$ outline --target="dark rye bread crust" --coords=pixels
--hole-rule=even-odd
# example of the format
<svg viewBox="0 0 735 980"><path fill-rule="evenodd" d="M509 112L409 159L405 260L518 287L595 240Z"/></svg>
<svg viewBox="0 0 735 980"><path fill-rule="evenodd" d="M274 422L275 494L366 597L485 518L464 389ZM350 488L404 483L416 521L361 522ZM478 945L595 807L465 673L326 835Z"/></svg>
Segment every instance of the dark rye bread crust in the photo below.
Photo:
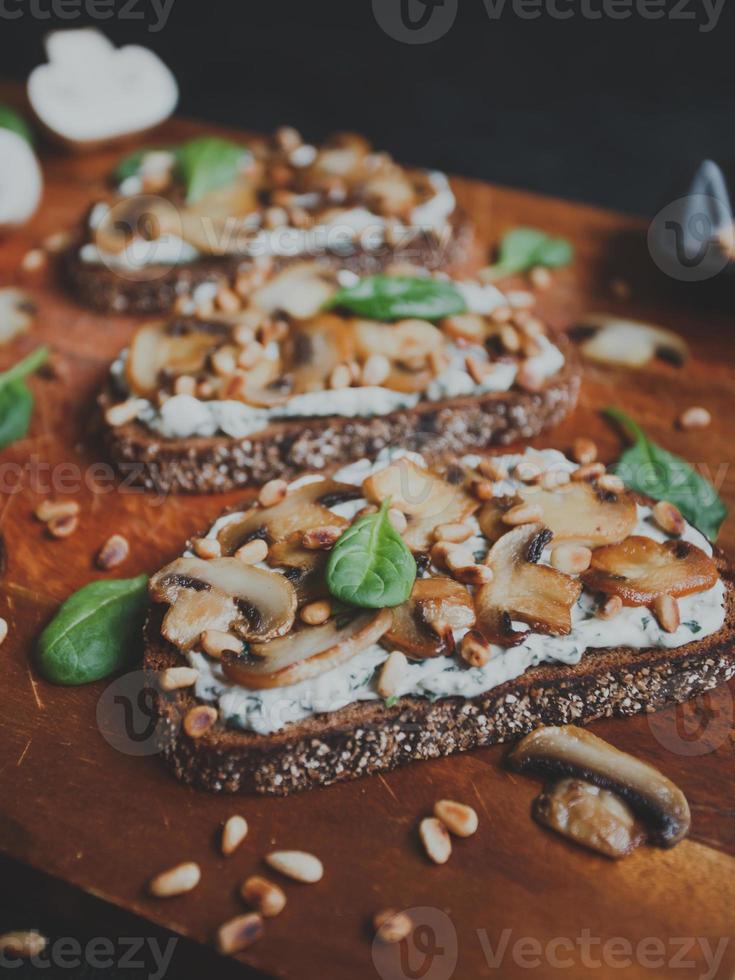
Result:
<svg viewBox="0 0 735 980"><path fill-rule="evenodd" d="M115 427L103 424L103 436L108 453L128 479L157 492L222 492L279 478L290 478L301 471L348 463L363 457L373 457L386 446L398 446L434 457L455 454L529 438L561 421L576 405L581 379L578 361L571 344L563 337L554 339L565 353L565 366L549 380L542 391L532 393L521 389L424 403L383 416L307 418L278 422L255 434L237 439L223 436L164 439L137 422ZM100 399L102 410L110 403L110 392L104 392Z"/></svg>
<svg viewBox="0 0 735 980"><path fill-rule="evenodd" d="M282 795L386 771L415 760L431 759L515 739L540 725L583 724L604 717L651 713L669 704L683 702L725 682L735 675L735 571L720 550L715 549L715 560L727 590L725 622L719 631L701 640L673 649L616 647L587 651L578 665L550 664L538 666L482 695L472 698L448 697L431 703L427 698L403 697L391 708L380 702L361 702L287 726L282 731L264 736L224 727L221 723L196 740L183 733L181 722L187 711L198 703L190 690L155 696L163 758L178 778L196 787L215 792L249 792ZM179 651L161 637L162 608L154 607L146 625L145 669L153 674L184 662Z"/></svg>
<svg viewBox="0 0 735 980"><path fill-rule="evenodd" d="M141 280L128 278L104 265L94 265L80 261L79 250L82 240L77 240L62 256L63 278L79 302L99 312L151 315L170 312L179 297L188 295L196 286L206 283L230 285L239 271L246 271L252 264L251 260L241 257L205 257L191 263L173 267L151 266L146 268L146 277ZM385 246L378 251L366 251L358 248L351 254L344 255L321 253L315 257L329 266L352 271L360 275L377 274L396 262L408 262L432 271L447 270L461 266L469 256L474 238L473 227L466 214L459 207L452 215L450 232L443 242L430 232L422 232L395 247ZM277 270L295 261L302 261L310 256L302 254L294 257L280 257L275 260Z"/></svg>

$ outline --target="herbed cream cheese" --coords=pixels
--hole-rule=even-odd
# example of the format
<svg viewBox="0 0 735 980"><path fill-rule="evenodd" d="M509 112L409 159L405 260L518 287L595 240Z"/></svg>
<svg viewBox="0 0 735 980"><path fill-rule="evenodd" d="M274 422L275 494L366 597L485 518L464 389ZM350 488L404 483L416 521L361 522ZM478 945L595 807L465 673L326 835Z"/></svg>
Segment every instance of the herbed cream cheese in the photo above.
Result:
<svg viewBox="0 0 735 980"><path fill-rule="evenodd" d="M725 589L721 579L710 590L678 599L681 623L674 633L665 633L647 607L626 607L611 621L596 617L594 597L584 589L572 613L573 632L567 637L551 637L529 632L528 639L511 649L493 645L490 660L483 668L468 668L455 657L440 657L410 662L398 696L414 695L434 700L450 696L475 697L523 674L529 668L548 661L576 665L588 649L617 646L675 648L716 633L725 620ZM374 644L345 664L309 681L277 689L251 691L227 681L218 662L195 650L189 654L190 663L201 672L194 691L199 699L217 703L222 719L231 725L265 735L319 713L335 711L353 702L379 700L377 686L378 669L392 651ZM399 450L385 450L374 463L365 459L339 470L333 478L359 486L367 476L406 454L418 463L422 457ZM528 451L524 454L512 454L501 457L510 471L524 456L543 459L546 466L572 471L577 467L556 450ZM650 507L638 505L638 522L633 533L664 541L668 537L653 523ZM688 523L682 537L710 555L713 550L703 535ZM360 500L338 505L334 510L349 518L366 503ZM512 493L520 484L511 477L495 485L498 493ZM489 547L477 528L479 534L466 544L474 550L486 552ZM214 537L224 524L239 517L234 513L218 520L208 534ZM466 456L466 465L475 465L479 457ZM548 549L541 560L548 563ZM306 480L323 479L311 474ZM458 640L464 630L454 634Z"/></svg>

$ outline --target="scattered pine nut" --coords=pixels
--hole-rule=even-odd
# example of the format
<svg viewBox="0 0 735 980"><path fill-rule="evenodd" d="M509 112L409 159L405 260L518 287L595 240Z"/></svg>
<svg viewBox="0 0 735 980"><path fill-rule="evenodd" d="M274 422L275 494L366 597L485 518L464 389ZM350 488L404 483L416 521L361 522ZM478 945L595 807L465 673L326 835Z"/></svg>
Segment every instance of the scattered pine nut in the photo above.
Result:
<svg viewBox="0 0 735 980"><path fill-rule="evenodd" d="M572 452L572 457L578 464L583 465L589 464L596 461L598 451L597 446L591 439L584 437L579 437L574 440Z"/></svg>
<svg viewBox="0 0 735 980"><path fill-rule="evenodd" d="M70 514L52 518L46 525L48 533L53 537L59 539L65 539L75 532L79 524L78 517L74 514Z"/></svg>
<svg viewBox="0 0 735 980"><path fill-rule="evenodd" d="M496 323L504 323L510 320L512 313L511 307L506 305L498 307L491 312L490 315L491 320Z"/></svg>
<svg viewBox="0 0 735 980"><path fill-rule="evenodd" d="M259 875L253 875L246 879L241 888L240 892L243 899L257 910L263 917L272 917L280 914L286 904L286 896L284 892L278 885Z"/></svg>
<svg viewBox="0 0 735 980"><path fill-rule="evenodd" d="M48 939L35 930L10 932L0 935L0 951L17 957L30 958L40 955L48 944Z"/></svg>
<svg viewBox="0 0 735 980"><path fill-rule="evenodd" d="M79 503L73 500L55 501L45 500L35 509L34 514L37 519L44 523L60 517L75 516L79 514L80 508Z"/></svg>
<svg viewBox="0 0 735 980"><path fill-rule="evenodd" d="M300 851L274 851L265 856L265 860L268 865L285 876L303 883L317 883L323 876L324 871L322 862L315 856L309 853Z"/></svg>
<svg viewBox="0 0 735 980"><path fill-rule="evenodd" d="M241 308L241 300L237 293L225 286L221 286L218 291L215 299L217 305L222 312L233 314L238 312Z"/></svg>
<svg viewBox="0 0 735 980"><path fill-rule="evenodd" d="M621 478L614 474L610 473L603 473L597 480L597 485L600 490L617 494L624 492L625 486Z"/></svg>
<svg viewBox="0 0 735 980"><path fill-rule="evenodd" d="M508 353L515 353L520 350L521 342L517 330L510 324L506 324L501 327L499 335L501 343Z"/></svg>
<svg viewBox="0 0 735 980"><path fill-rule="evenodd" d="M580 482L584 481L589 482L596 480L605 473L606 467L602 462L595 462L587 464L583 464L571 473L571 480L575 482Z"/></svg>
<svg viewBox="0 0 735 980"><path fill-rule="evenodd" d="M0 645L4 642L8 635L9 630L9 626L7 620L0 616Z"/></svg>
<svg viewBox="0 0 735 980"><path fill-rule="evenodd" d="M469 630L462 638L460 642L460 655L462 659L472 667L483 667L490 660L490 645L483 635L479 631L473 630Z"/></svg>
<svg viewBox="0 0 735 980"><path fill-rule="evenodd" d="M551 550L550 562L553 567L567 574L576 575L588 569L591 563L592 553L590 549L585 546L561 543Z"/></svg>
<svg viewBox="0 0 735 980"><path fill-rule="evenodd" d="M491 581L493 577L492 569L486 565L474 563L469 565L456 568L452 568L452 575L457 581L470 585L479 586L487 583Z"/></svg>
<svg viewBox="0 0 735 980"><path fill-rule="evenodd" d="M448 544L442 549L444 556L444 562L450 571L468 566L474 564L474 554L469 548L458 545Z"/></svg>
<svg viewBox="0 0 735 980"><path fill-rule="evenodd" d="M482 475L493 481L500 481L508 478L508 468L499 460L488 457L480 460L477 467L478 471Z"/></svg>
<svg viewBox="0 0 735 980"><path fill-rule="evenodd" d="M542 508L537 504L532 504L522 503L512 507L502 515L502 521L507 524L513 526L536 522L542 520Z"/></svg>
<svg viewBox="0 0 735 980"><path fill-rule="evenodd" d="M232 918L219 927L216 934L216 948L221 955L234 955L246 949L263 936L264 932L264 926L262 916L256 912L251 912Z"/></svg>
<svg viewBox="0 0 735 980"><path fill-rule="evenodd" d="M263 345L257 341L252 341L241 350L237 358L237 365L241 368L248 370L257 365L262 359L265 353L265 349Z"/></svg>
<svg viewBox="0 0 735 980"><path fill-rule="evenodd" d="M56 254L62 251L71 243L72 237L68 231L63 230L49 235L43 240L43 247L48 253Z"/></svg>
<svg viewBox="0 0 735 980"><path fill-rule="evenodd" d="M194 538L191 543L192 549L197 557L207 560L221 556L221 546L219 541L215 538Z"/></svg>
<svg viewBox="0 0 735 980"><path fill-rule="evenodd" d="M655 521L664 532L673 536L680 536L683 532L685 528L685 521L682 515L676 506L668 501L663 500L656 503L652 511L652 515Z"/></svg>
<svg viewBox="0 0 735 980"><path fill-rule="evenodd" d="M438 800L434 806L434 816L440 820L453 835L464 838L471 836L476 832L478 825L478 815L472 807L461 803L449 800Z"/></svg>
<svg viewBox="0 0 735 980"><path fill-rule="evenodd" d="M213 353L210 360L212 368L219 377L226 378L232 376L235 372L238 366L238 361L236 355L236 348L227 345L220 348Z"/></svg>
<svg viewBox="0 0 735 980"><path fill-rule="evenodd" d="M543 266L536 266L531 269L529 273L529 280L532 286L537 289L542 290L549 288L552 282L552 276L549 270Z"/></svg>
<svg viewBox="0 0 735 980"><path fill-rule="evenodd" d="M118 427L134 421L146 403L143 399L134 398L130 398L125 401L108 407L105 412L105 419L108 424L113 427Z"/></svg>
<svg viewBox="0 0 735 980"><path fill-rule="evenodd" d="M469 525L462 523L448 523L437 526L434 532L435 540L453 543L461 543L473 536L473 530Z"/></svg>
<svg viewBox="0 0 735 980"><path fill-rule="evenodd" d="M599 618L606 620L610 620L616 617L622 611L623 605L622 599L618 596L613 595L607 598L603 605L598 609L597 614Z"/></svg>
<svg viewBox="0 0 735 980"><path fill-rule="evenodd" d="M264 561L268 554L268 544L263 538L253 538L237 549L234 555L238 560L247 565L252 565Z"/></svg>
<svg viewBox="0 0 735 980"><path fill-rule="evenodd" d="M211 657L218 659L226 652L239 653L242 649L242 641L232 634L222 630L212 629L207 629L201 634L200 641L203 650Z"/></svg>
<svg viewBox="0 0 735 980"><path fill-rule="evenodd" d="M452 845L446 826L437 817L423 818L419 826L419 834L427 856L436 864L445 864L451 855Z"/></svg>
<svg viewBox="0 0 735 980"><path fill-rule="evenodd" d="M327 550L331 548L342 534L342 528L335 525L325 525L307 530L302 537L302 546L310 550Z"/></svg>
<svg viewBox="0 0 735 980"><path fill-rule="evenodd" d="M232 815L225 823L223 827L221 842L221 849L224 856L231 856L244 840L248 832L248 825L246 820L240 815Z"/></svg>
<svg viewBox="0 0 735 980"><path fill-rule="evenodd" d="M513 476L518 480L524 483L535 483L540 479L544 469L539 461L531 459L521 459L515 466L513 470Z"/></svg>
<svg viewBox="0 0 735 980"><path fill-rule="evenodd" d="M258 499L261 506L265 508L272 507L284 499L288 490L288 485L286 481L282 479L275 479L264 484L260 491Z"/></svg>
<svg viewBox="0 0 735 980"><path fill-rule="evenodd" d="M384 355L378 354L372 354L366 360L363 366L361 380L363 385L368 386L379 386L385 381L390 373L391 368L390 361Z"/></svg>
<svg viewBox="0 0 735 980"><path fill-rule="evenodd" d="M159 677L159 684L162 690L170 692L176 690L193 686L199 678L199 671L190 667L182 666L167 668L162 671Z"/></svg>
<svg viewBox="0 0 735 980"><path fill-rule="evenodd" d="M329 376L329 387L336 390L348 388L352 382L352 376L348 365L344 364L339 364L334 367Z"/></svg>
<svg viewBox="0 0 735 980"><path fill-rule="evenodd" d="M127 539L123 536L119 534L112 534L102 546L97 555L96 559L96 563L99 568L103 570L108 570L116 567L122 563L129 555L129 544Z"/></svg>
<svg viewBox="0 0 735 980"><path fill-rule="evenodd" d="M25 253L21 261L21 267L24 272L35 272L40 270L46 265L47 259L46 253L41 248L34 248Z"/></svg>
<svg viewBox="0 0 735 980"><path fill-rule="evenodd" d="M680 428L687 430L703 429L709 426L712 420L711 413L705 408L701 406L692 406L683 411L678 420Z"/></svg>
<svg viewBox="0 0 735 980"><path fill-rule="evenodd" d="M550 469L541 474L539 481L540 487L545 490L555 490L570 483L570 475L567 470L555 469Z"/></svg>
<svg viewBox="0 0 735 980"><path fill-rule="evenodd" d="M204 735L216 723L218 716L218 712L213 706L207 705L197 705L188 711L183 721L183 727L186 734L192 738L198 738Z"/></svg>
<svg viewBox="0 0 735 980"><path fill-rule="evenodd" d="M375 931L375 937L378 941L388 944L397 943L408 937L413 930L413 922L406 913L392 909L385 909L376 913L373 919L373 923Z"/></svg>
<svg viewBox="0 0 735 980"><path fill-rule="evenodd" d="M299 614L302 621L308 625L320 625L328 620L331 615L331 603L327 600L317 600L302 607Z"/></svg>
<svg viewBox="0 0 735 980"><path fill-rule="evenodd" d="M653 603L652 610L659 624L664 631L668 633L672 633L676 631L680 624L680 612L678 603L676 599L669 595L664 595L656 598Z"/></svg>
<svg viewBox="0 0 735 980"><path fill-rule="evenodd" d="M407 669L408 661L405 655L399 651L392 651L383 664L377 686L378 694L385 699L397 696L398 691Z"/></svg>
<svg viewBox="0 0 735 980"><path fill-rule="evenodd" d="M407 527L407 519L401 511L395 508L389 508L388 513L388 518L394 529L400 534L404 533Z"/></svg>
<svg viewBox="0 0 735 980"><path fill-rule="evenodd" d="M192 891L197 885L201 878L201 871L199 865L194 862L183 862L158 874L149 882L148 891L152 896L161 898L178 896Z"/></svg>

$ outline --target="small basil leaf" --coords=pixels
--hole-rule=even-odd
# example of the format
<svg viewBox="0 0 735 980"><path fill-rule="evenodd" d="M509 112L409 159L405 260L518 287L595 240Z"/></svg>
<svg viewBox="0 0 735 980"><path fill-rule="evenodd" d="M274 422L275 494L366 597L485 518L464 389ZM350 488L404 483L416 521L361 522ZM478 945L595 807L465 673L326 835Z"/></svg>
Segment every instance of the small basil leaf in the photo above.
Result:
<svg viewBox="0 0 735 980"><path fill-rule="evenodd" d="M30 144L32 144L33 140L31 131L24 118L15 110L3 104L0 104L0 129L6 129L14 132L20 136Z"/></svg>
<svg viewBox="0 0 735 980"><path fill-rule="evenodd" d="M388 502L384 501L377 514L368 515L355 521L339 538L331 551L326 573L327 583L330 593L340 601L361 607L382 608L397 606L409 598L416 576L416 564L412 554L388 518Z"/></svg>
<svg viewBox="0 0 735 980"><path fill-rule="evenodd" d="M687 461L652 442L633 420L618 408L605 408L604 414L616 421L632 441L632 445L624 452L613 469L631 489L658 500L666 500L676 505L686 519L711 540L715 541L721 525L727 515L727 509L713 485L696 471Z"/></svg>
<svg viewBox="0 0 735 980"><path fill-rule="evenodd" d="M142 575L135 578L123 580L103 580L90 583L69 597L62 605L54 618L43 631L38 642L38 667L41 674L51 682L64 685L79 685L100 679L132 663L140 655L140 637L147 606L147 575Z"/></svg>
<svg viewBox="0 0 735 980"><path fill-rule="evenodd" d="M201 137L192 140L176 149L176 161L178 173L185 186L187 203L195 203L209 192L234 181L240 171L244 155L248 152L243 146L218 137Z"/></svg>
<svg viewBox="0 0 735 980"><path fill-rule="evenodd" d="M37 370L41 367L48 357L49 351L46 346L37 348L23 359L4 372L0 372L0 389L17 381L23 379Z"/></svg>
<svg viewBox="0 0 735 980"><path fill-rule="evenodd" d="M429 320L435 320L466 311L466 303L460 292L451 282L424 277L376 275L364 278L353 286L339 289L326 304L328 308L341 307L361 316L382 320L395 320L414 317Z"/></svg>
<svg viewBox="0 0 735 980"><path fill-rule="evenodd" d="M553 238L540 230L529 228L517 228L510 231L502 238L498 252L498 262L487 270L494 278L498 278L527 270L537 266L556 268L571 263L574 254L572 245L565 238Z"/></svg>
<svg viewBox="0 0 735 980"><path fill-rule="evenodd" d="M28 431L32 414L34 401L32 393L24 381L18 380L5 385L0 390L0 450L12 443L25 437Z"/></svg>

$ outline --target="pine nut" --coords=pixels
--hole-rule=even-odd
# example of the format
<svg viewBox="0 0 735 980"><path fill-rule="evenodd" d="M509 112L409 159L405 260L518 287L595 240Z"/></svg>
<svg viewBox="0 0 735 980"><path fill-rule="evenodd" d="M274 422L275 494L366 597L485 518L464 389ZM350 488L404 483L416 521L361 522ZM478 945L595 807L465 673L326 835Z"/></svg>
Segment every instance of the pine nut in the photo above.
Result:
<svg viewBox="0 0 735 980"><path fill-rule="evenodd" d="M281 149L287 153L291 153L302 145L303 141L302 137L298 130L293 127L287 126L281 126L274 132L274 140Z"/></svg>
<svg viewBox="0 0 735 980"><path fill-rule="evenodd" d="M576 575L588 569L591 563L592 553L590 549L584 546L569 544L560 544L552 549L550 560L553 567L567 574Z"/></svg>
<svg viewBox="0 0 735 980"><path fill-rule="evenodd" d="M473 553L467 548L460 545L453 545L449 544L444 550L446 566L452 571L458 568L463 568L475 563Z"/></svg>
<svg viewBox="0 0 735 980"><path fill-rule="evenodd" d="M502 521L507 524L514 526L541 521L543 514L541 507L536 504L529 504L523 503L512 507L502 515Z"/></svg>
<svg viewBox="0 0 735 980"><path fill-rule="evenodd" d="M225 286L221 286L218 291L216 297L216 303L220 310L226 313L233 314L238 312L241 308L241 302L240 298L235 291Z"/></svg>
<svg viewBox="0 0 735 980"><path fill-rule="evenodd" d="M434 806L434 816L442 822L453 835L464 838L471 836L476 832L478 825L478 815L472 807L461 803L449 800L438 800Z"/></svg>
<svg viewBox="0 0 735 980"><path fill-rule="evenodd" d="M342 527L334 525L325 525L307 530L302 537L302 546L310 550L327 550L331 548L342 534Z"/></svg>
<svg viewBox="0 0 735 980"><path fill-rule="evenodd" d="M521 327L523 332L530 339L538 340L539 336L545 336L547 331L545 325L542 320L527 313L516 313L515 318L515 322Z"/></svg>
<svg viewBox="0 0 735 980"><path fill-rule="evenodd" d="M268 854L265 859L267 864L285 876L303 883L316 883L323 877L324 869L321 861L315 856L309 853L300 851L276 851Z"/></svg>
<svg viewBox="0 0 735 980"><path fill-rule="evenodd" d="M247 565L252 565L264 561L268 554L268 544L263 538L253 538L237 549L234 555L238 560Z"/></svg>
<svg viewBox="0 0 735 980"><path fill-rule="evenodd" d="M362 384L366 386L381 386L391 372L391 366L390 362L386 356L379 354L372 354L366 360L362 369Z"/></svg>
<svg viewBox="0 0 735 980"><path fill-rule="evenodd" d="M265 508L271 507L283 500L287 493L288 489L288 483L282 479L274 479L264 484L260 491L258 499L261 506Z"/></svg>
<svg viewBox="0 0 735 980"><path fill-rule="evenodd" d="M450 523L437 526L434 532L435 540L453 543L462 543L474 535L473 529L469 525L461 523Z"/></svg>
<svg viewBox="0 0 735 980"><path fill-rule="evenodd" d="M9 629L8 622L2 617L0 617L0 645L4 642L8 635Z"/></svg>
<svg viewBox="0 0 735 980"><path fill-rule="evenodd" d="M448 831L444 824L434 817L422 819L419 828L419 834L427 856L436 864L443 864L447 862L451 854L452 846Z"/></svg>
<svg viewBox="0 0 735 980"><path fill-rule="evenodd" d="M692 406L685 410L679 417L679 424L682 429L686 430L703 429L707 427L711 424L712 418L711 413L705 408L701 406Z"/></svg>
<svg viewBox="0 0 735 980"><path fill-rule="evenodd" d="M498 307L491 312L490 315L491 320L496 323L504 323L509 321L512 315L512 309L506 305Z"/></svg>
<svg viewBox="0 0 735 980"><path fill-rule="evenodd" d="M96 563L99 568L103 570L109 570L123 563L128 556L130 551L128 540L123 536L119 534L112 534L102 546L97 555L96 559Z"/></svg>
<svg viewBox="0 0 735 980"><path fill-rule="evenodd" d="M373 921L375 932L375 937L378 941L388 944L397 943L408 937L413 930L413 922L405 912L401 912L394 909L385 909L375 914Z"/></svg>
<svg viewBox="0 0 735 980"><path fill-rule="evenodd" d="M590 482L596 480L605 473L605 465L601 462L595 462L587 464L583 464L571 473L571 480L575 482Z"/></svg>
<svg viewBox="0 0 735 980"><path fill-rule="evenodd" d="M319 625L327 621L331 615L331 603L327 600L320 600L309 603L302 607L299 614L302 621L308 625Z"/></svg>
<svg viewBox="0 0 735 980"><path fill-rule="evenodd" d="M43 246L46 251L51 253L56 254L64 250L72 242L72 237L70 233L62 230L48 235L43 241Z"/></svg>
<svg viewBox="0 0 735 980"><path fill-rule="evenodd" d="M55 501L45 500L35 509L34 514L39 521L46 523L54 519L62 517L75 516L79 514L80 508L79 503L73 500Z"/></svg>
<svg viewBox="0 0 735 980"><path fill-rule="evenodd" d="M480 474L493 481L499 481L507 479L508 475L508 470L505 464L498 460L490 457L481 459L477 467Z"/></svg>
<svg viewBox="0 0 735 980"><path fill-rule="evenodd" d="M339 364L334 367L329 376L328 384L330 389L338 390L348 388L352 382L352 377L349 367L345 364Z"/></svg>
<svg viewBox="0 0 735 980"><path fill-rule="evenodd" d="M490 658L491 649L490 645L483 635L475 630L469 630L462 638L460 642L460 655L462 659L472 667L482 667L486 665Z"/></svg>
<svg viewBox="0 0 735 980"><path fill-rule="evenodd" d="M601 607L597 610L597 616L602 619L606 620L610 620L616 617L623 609L623 604L622 599L618 596L614 595L607 598Z"/></svg>
<svg viewBox="0 0 735 980"><path fill-rule="evenodd" d="M232 918L219 927L216 934L215 942L218 952L223 955L234 955L244 950L264 936L264 927L263 920L260 914L256 912L251 912Z"/></svg>
<svg viewBox="0 0 735 980"><path fill-rule="evenodd" d="M499 336L502 346L510 353L517 353L520 349L521 342L517 331L514 326L507 324L501 327Z"/></svg>
<svg viewBox="0 0 735 980"><path fill-rule="evenodd" d="M589 464L596 461L598 452L597 446L591 439L584 437L579 437L574 440L572 451L572 457L578 464L583 465Z"/></svg>
<svg viewBox="0 0 735 980"><path fill-rule="evenodd" d="M474 563L456 568L452 568L452 576L459 582L475 586L479 586L487 583L491 581L493 577L492 569L486 565Z"/></svg>
<svg viewBox="0 0 735 980"><path fill-rule="evenodd" d="M445 318L442 322L442 331L455 340L459 339L474 344L483 345L487 332L487 328L484 318L477 314L467 313L469 314L459 314Z"/></svg>
<svg viewBox="0 0 735 980"><path fill-rule="evenodd" d="M399 534L403 534L407 527L407 519L401 511L395 508L390 508L388 511L388 518L393 527Z"/></svg>
<svg viewBox="0 0 735 980"><path fill-rule="evenodd" d="M194 538L191 543L192 549L197 557L207 560L221 556L221 546L219 541L215 538Z"/></svg>
<svg viewBox="0 0 735 980"><path fill-rule="evenodd" d="M665 632L672 633L676 631L680 624L680 612L678 603L676 599L669 595L662 595L655 599L652 606L652 610L660 626Z"/></svg>
<svg viewBox="0 0 735 980"><path fill-rule="evenodd" d="M536 266L531 269L529 273L529 280L532 286L537 289L542 290L548 289L552 282L552 275L546 267L540 266Z"/></svg>
<svg viewBox="0 0 735 980"><path fill-rule="evenodd" d="M246 370L253 368L261 361L265 353L265 349L263 345L257 341L253 341L243 348L240 352L237 358L237 366Z"/></svg>
<svg viewBox="0 0 735 980"><path fill-rule="evenodd" d="M41 248L34 248L25 253L21 261L21 267L24 272L34 272L39 270L45 266L47 261L46 253Z"/></svg>
<svg viewBox="0 0 735 980"><path fill-rule="evenodd" d="M225 823L222 830L221 845L222 854L227 857L234 853L247 836L248 830L248 825L246 820L240 815L232 815Z"/></svg>
<svg viewBox="0 0 735 980"><path fill-rule="evenodd" d="M40 955L47 946L48 940L35 930L10 932L0 935L0 951L17 957L30 958Z"/></svg>
<svg viewBox="0 0 735 980"><path fill-rule="evenodd" d="M218 714L217 709L209 705L197 705L188 711L183 721L183 727L186 734L192 738L198 738L204 735L216 722L218 718Z"/></svg>
<svg viewBox="0 0 735 980"><path fill-rule="evenodd" d="M652 515L655 521L662 530L673 536L680 536L685 529L686 523L681 513L675 505L667 501L658 501L653 508Z"/></svg>
<svg viewBox="0 0 735 980"><path fill-rule="evenodd" d="M517 385L524 390L530 393L535 393L539 392L544 388L545 380L542 374L535 368L526 362L520 365L515 381Z"/></svg>
<svg viewBox="0 0 735 980"><path fill-rule="evenodd" d="M159 684L161 689L168 692L193 686L199 678L199 671L194 668L184 666L168 668L162 671L159 677Z"/></svg>
<svg viewBox="0 0 735 980"><path fill-rule="evenodd" d="M242 649L242 644L241 640L232 634L225 631L214 629L209 629L202 632L200 639L200 643L205 653L214 658L219 659L226 652L239 653Z"/></svg>
<svg viewBox="0 0 735 980"><path fill-rule="evenodd" d="M175 395L187 395L193 397L196 395L197 385L196 379L189 375L181 375L175 379L173 390Z"/></svg>
<svg viewBox="0 0 735 980"><path fill-rule="evenodd" d="M470 487L470 490L475 497L482 501L492 500L495 495L494 484L488 480L473 480Z"/></svg>
<svg viewBox="0 0 735 980"><path fill-rule="evenodd" d="M223 346L214 353L211 357L211 363L213 371L220 377L227 378L234 374L238 366L238 360L236 356L236 348L228 346Z"/></svg>
<svg viewBox="0 0 735 980"><path fill-rule="evenodd" d="M194 862L183 862L158 874L149 882L148 891L152 896L162 898L178 896L192 891L198 884L201 878L201 871L199 865Z"/></svg>
<svg viewBox="0 0 735 980"><path fill-rule="evenodd" d="M105 412L105 420L111 427L118 427L134 421L146 403L144 399L130 398L125 401L108 407Z"/></svg>
<svg viewBox="0 0 735 980"><path fill-rule="evenodd" d="M59 539L64 539L70 536L78 528L78 517L75 515L66 515L55 517L48 521L46 525L48 533L53 537Z"/></svg>
<svg viewBox="0 0 735 980"><path fill-rule="evenodd" d="M603 473L597 480L597 487L604 491L617 494L624 492L625 486L621 478L614 474L610 473Z"/></svg>
<svg viewBox="0 0 735 980"><path fill-rule="evenodd" d="M506 294L507 299L514 310L532 308L536 303L536 299L531 292L522 290L513 290Z"/></svg>
<svg viewBox="0 0 735 980"><path fill-rule="evenodd" d="M382 666L377 686L378 693L382 698L387 699L397 696L407 671L408 661L405 655L399 651L393 651L388 657Z"/></svg>
<svg viewBox="0 0 735 980"><path fill-rule="evenodd" d="M540 479L545 470L540 461L532 459L521 459L515 466L513 470L513 476L520 481L528 484L536 482Z"/></svg>
<svg viewBox="0 0 735 980"><path fill-rule="evenodd" d="M259 875L253 875L246 879L241 888L241 897L264 917L272 917L280 914L286 904L286 896L284 892L278 885Z"/></svg>
<svg viewBox="0 0 735 980"><path fill-rule="evenodd" d="M565 470L555 469L551 469L542 473L538 483L542 489L551 491L570 484L570 474Z"/></svg>
<svg viewBox="0 0 735 980"><path fill-rule="evenodd" d="M493 370L492 366L489 362L481 361L469 355L465 357L465 367L475 384L481 384Z"/></svg>

